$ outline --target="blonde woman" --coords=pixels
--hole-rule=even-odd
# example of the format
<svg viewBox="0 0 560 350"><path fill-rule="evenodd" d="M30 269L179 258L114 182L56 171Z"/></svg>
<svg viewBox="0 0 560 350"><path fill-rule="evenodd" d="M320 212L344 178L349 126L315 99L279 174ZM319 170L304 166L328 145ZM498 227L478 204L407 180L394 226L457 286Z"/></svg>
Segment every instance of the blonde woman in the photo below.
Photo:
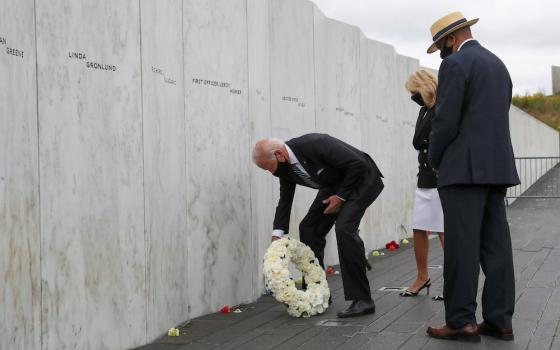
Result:
<svg viewBox="0 0 560 350"><path fill-rule="evenodd" d="M415 200L412 226L414 235L414 249L418 273L415 281L406 291L400 294L403 298L417 296L422 289L426 288L428 295L431 282L427 265L429 245L428 233L437 233L443 248L444 238L443 229L444 225L442 208L437 188L437 175L431 167L428 161L428 154L429 138L431 130L431 121L434 115L437 86L437 78L431 73L425 70L417 70L407 79L405 87L411 94L411 99L421 107L416 124L412 145L418 152L419 172ZM433 300L443 300L442 296L435 296Z"/></svg>

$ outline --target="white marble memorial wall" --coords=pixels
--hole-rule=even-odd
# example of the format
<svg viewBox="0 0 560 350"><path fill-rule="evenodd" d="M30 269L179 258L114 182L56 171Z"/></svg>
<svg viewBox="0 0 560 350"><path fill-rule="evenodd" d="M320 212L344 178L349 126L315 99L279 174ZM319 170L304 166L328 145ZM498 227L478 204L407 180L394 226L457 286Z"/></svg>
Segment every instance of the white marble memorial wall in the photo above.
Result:
<svg viewBox="0 0 560 350"><path fill-rule="evenodd" d="M253 300L253 244L251 222L251 203L250 180L251 170L249 118L248 114L247 9L245 0L183 0L184 55L187 156L187 208L188 231L187 240L189 249L188 266L191 313L197 315L216 311L224 304L232 305Z"/></svg>
<svg viewBox="0 0 560 350"><path fill-rule="evenodd" d="M515 157L556 157L560 156L560 137L557 131L518 108L512 105L510 109L510 131ZM553 159L543 160L527 160L518 160L516 164L521 183L520 187L510 189L511 193L518 194L520 189L527 189L539 179L539 175L545 173L559 162ZM511 199L508 202L513 203Z"/></svg>
<svg viewBox="0 0 560 350"><path fill-rule="evenodd" d="M325 133L340 139L360 149L362 148L361 114L360 75L360 32L358 28L353 26L326 18L318 8L314 6L315 93L316 129L318 133ZM327 244L325 252L325 265L338 264L338 254L334 229L333 228L327 237Z"/></svg>
<svg viewBox="0 0 560 350"><path fill-rule="evenodd" d="M247 0L247 7L248 42L249 112L252 145L258 140L272 136L270 90L270 0ZM253 298L258 298L264 290L264 283L262 271L262 259L266 250L270 244L275 204L273 198L273 191L277 181L270 173L251 164L251 195L253 255ZM250 154L252 148L245 150Z"/></svg>
<svg viewBox="0 0 560 350"><path fill-rule="evenodd" d="M398 54L396 58L397 66L395 100L396 104L395 109L394 131L393 146L397 151L395 155L395 159L398 163L393 181L396 188L397 197L395 210L397 215L395 222L394 220L395 230L398 238L403 238L413 236L410 227L412 218L411 214L414 203L416 184L416 176L418 168L417 156L417 152L412 146L412 140L414 133L414 129L419 110L419 106L410 99L410 94L404 87L406 81L410 74L411 74L419 68L418 60Z"/></svg>
<svg viewBox="0 0 560 350"><path fill-rule="evenodd" d="M410 93L405 89L404 85L409 76L420 68L418 59L401 55L397 55L397 90L395 93L397 97L396 118L395 125L398 129L399 141L399 145L395 147L401 150L398 154L397 157L401 165L398 180L398 191L400 194L398 207L401 208L400 212L401 216L397 222L397 230L400 239L412 236L411 223L412 225L412 212L414 205L414 200L416 187L418 168L418 154L412 145L412 140L420 106L410 99Z"/></svg>
<svg viewBox="0 0 560 350"><path fill-rule="evenodd" d="M361 149L373 158L372 146L377 145L380 141L378 132L380 129L375 127L374 121L374 117L369 109L371 102L371 97L369 94L368 64L369 60L368 47L369 39L359 30L359 73L358 77L360 100L360 122L359 126L361 139ZM374 203L365 213L360 228L360 234L364 242L366 253L372 248L371 241L381 235L382 231L382 197L378 197ZM379 159L375 159L376 164L379 166Z"/></svg>
<svg viewBox="0 0 560 350"><path fill-rule="evenodd" d="M139 1L105 2L103 6L96 0L65 1L36 2L39 132L39 159L41 207L42 349L123 349L146 341L146 266L144 223L142 124Z"/></svg>
<svg viewBox="0 0 560 350"><path fill-rule="evenodd" d="M559 144L558 132L554 129L516 107L512 105L510 109L510 131L515 157L558 157L560 149ZM534 136L539 135L539 137Z"/></svg>
<svg viewBox="0 0 560 350"><path fill-rule="evenodd" d="M182 0L165 0L156 2L149 0L142 0L140 4L141 20L143 133L144 155L144 193L147 278L146 294L147 302L147 338L152 339L161 334L163 330L170 328L184 321L189 315L190 301L188 292L190 285L188 263L191 248L187 244L189 233L187 225L186 128L184 108L184 99L182 9Z"/></svg>
<svg viewBox="0 0 560 350"><path fill-rule="evenodd" d="M2 278L0 289L0 349L40 349L41 321L40 260L39 200L37 114L34 0L15 1L1 0L0 41L0 73L2 80L0 87L0 95L2 99L0 106L0 274Z"/></svg>
<svg viewBox="0 0 560 350"><path fill-rule="evenodd" d="M390 45L362 37L360 46L361 58L361 72L360 76L362 117L361 121L362 137L362 144L364 151L371 155L383 174L385 187L382 193L366 213L366 218L362 225L363 238L367 251L380 247L395 237L393 225L397 213L393 210L397 198L392 179L397 171L394 164L398 158L394 154L401 148L394 148L394 142L393 121L395 113L395 96L393 92L396 88L396 54L394 48Z"/></svg>
<svg viewBox="0 0 560 350"><path fill-rule="evenodd" d="M272 136L281 139L286 140L316 131L315 115L314 53L313 44L313 4L307 1L295 0L270 0L270 7L270 108ZM290 229L292 237L299 237L298 224L303 218L316 195L316 191L298 185L292 209ZM273 196L275 207L279 197L279 182L275 178Z"/></svg>

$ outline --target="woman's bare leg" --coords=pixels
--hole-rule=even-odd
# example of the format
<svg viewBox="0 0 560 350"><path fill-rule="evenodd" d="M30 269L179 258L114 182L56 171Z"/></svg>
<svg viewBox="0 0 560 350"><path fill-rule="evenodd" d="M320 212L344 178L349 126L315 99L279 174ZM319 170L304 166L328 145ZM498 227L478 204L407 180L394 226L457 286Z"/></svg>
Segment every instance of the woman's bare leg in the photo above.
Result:
<svg viewBox="0 0 560 350"><path fill-rule="evenodd" d="M444 250L444 234L443 232L439 232L438 234L441 245L443 250ZM443 294L439 294L441 295L436 295L436 296L432 298L435 300L442 300L444 299Z"/></svg>
<svg viewBox="0 0 560 350"><path fill-rule="evenodd" d="M420 230L413 230L414 234L414 249L418 273L415 281L409 289L413 292L417 292L424 284L429 278L428 269L428 258L429 246L428 235L426 231Z"/></svg>

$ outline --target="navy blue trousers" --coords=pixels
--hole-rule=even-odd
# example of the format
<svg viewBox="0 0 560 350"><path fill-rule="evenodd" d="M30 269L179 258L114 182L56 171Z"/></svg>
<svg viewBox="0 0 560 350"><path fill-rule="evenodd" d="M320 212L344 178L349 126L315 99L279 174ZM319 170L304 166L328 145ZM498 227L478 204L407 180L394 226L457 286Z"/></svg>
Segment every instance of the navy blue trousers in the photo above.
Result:
<svg viewBox="0 0 560 350"><path fill-rule="evenodd" d="M470 323L476 323L477 293L480 267L485 277L482 295L482 314L485 321L493 326L501 328L512 328L512 319L515 301L515 284L511 240L504 199L506 191L505 187L463 185L461 186L449 186L438 189L444 214L445 239L444 246L444 295L446 324L452 328L460 328Z"/></svg>

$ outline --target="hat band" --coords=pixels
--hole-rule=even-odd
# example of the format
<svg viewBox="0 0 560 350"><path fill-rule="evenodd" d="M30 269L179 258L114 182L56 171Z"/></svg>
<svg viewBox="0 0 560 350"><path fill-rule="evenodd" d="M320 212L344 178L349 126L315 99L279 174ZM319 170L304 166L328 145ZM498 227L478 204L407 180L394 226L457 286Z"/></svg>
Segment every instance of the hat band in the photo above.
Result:
<svg viewBox="0 0 560 350"><path fill-rule="evenodd" d="M436 33L433 38L434 43L435 42L439 40L441 35L442 35L449 30L463 23L467 22L466 18L463 18L447 26L441 30Z"/></svg>

